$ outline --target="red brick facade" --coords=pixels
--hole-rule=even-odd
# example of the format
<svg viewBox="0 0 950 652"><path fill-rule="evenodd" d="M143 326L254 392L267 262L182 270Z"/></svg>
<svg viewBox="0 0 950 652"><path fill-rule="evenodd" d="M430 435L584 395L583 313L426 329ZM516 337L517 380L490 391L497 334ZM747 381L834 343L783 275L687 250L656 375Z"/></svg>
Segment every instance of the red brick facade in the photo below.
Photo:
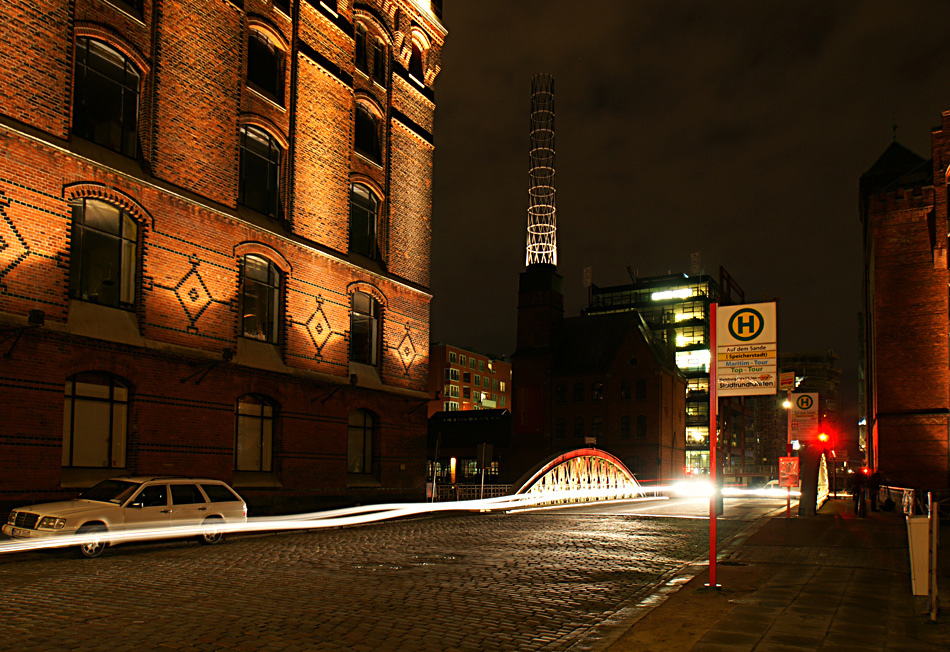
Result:
<svg viewBox="0 0 950 652"><path fill-rule="evenodd" d="M865 223L865 259L866 279L868 422L870 456L872 467L880 470L891 484L922 489L950 489L950 357L947 344L950 333L950 302L948 298L947 232L947 169L950 164L950 111L943 112L943 126L933 132L931 161L897 165L893 147L862 179L862 217ZM895 162L889 175L887 161Z"/></svg>
<svg viewBox="0 0 950 652"><path fill-rule="evenodd" d="M105 476L125 474L202 475L231 481L255 508L282 509L297 505L424 495L426 411L412 409L428 399L429 257L431 206L433 83L445 30L421 0L372 0L355 8L350 1L291 0L289 16L269 1L184 0L180 2L86 0L10 1L0 7L6 32L0 66L0 341L0 373L6 392L0 410L0 467L17 471L0 474L0 505L64 496ZM138 76L134 158L75 134L76 42L86 38L119 53ZM79 243L73 242L74 205L94 199L124 210L135 224L134 301L119 309L72 295ZM89 372L111 374L129 389L124 464L98 468L63 465L64 385L72 375ZM239 202L242 170L241 132L248 125L266 134L279 152L278 216L270 217ZM242 266L247 254L269 262L279 275L275 343L244 336ZM274 406L271 471L236 471L236 401L247 394L261 395ZM350 184L368 187L377 201L376 255L366 257L350 251ZM377 364L352 362L351 303L354 291L373 297L377 311ZM283 97L262 92L248 81L249 35L258 31L282 61ZM348 473L348 416L356 409L372 415L372 460L360 474ZM357 26L366 25L383 46L385 77L374 80L354 67ZM378 115L379 160L370 160L354 149L356 104L370 102ZM414 33L425 36L426 87L409 80L406 41ZM28 326L29 312L43 310L43 326Z"/></svg>

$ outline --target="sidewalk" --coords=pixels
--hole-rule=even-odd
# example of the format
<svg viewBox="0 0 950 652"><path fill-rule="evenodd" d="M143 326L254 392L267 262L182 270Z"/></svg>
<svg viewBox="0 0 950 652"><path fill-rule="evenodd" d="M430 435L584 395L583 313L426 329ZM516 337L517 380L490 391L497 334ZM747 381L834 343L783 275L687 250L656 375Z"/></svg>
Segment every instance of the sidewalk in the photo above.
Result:
<svg viewBox="0 0 950 652"><path fill-rule="evenodd" d="M941 532L938 582L941 612L936 623L930 621L926 597L912 597L906 526L902 513L875 512L864 518L855 518L850 499L828 500L816 517L774 516L743 539L743 534L725 547L716 572L720 591L711 591L703 586L708 582L708 567L677 589L670 585L660 605L639 611L631 626L603 649L607 652L777 652L830 651L947 652L950 648L950 528L945 524Z"/></svg>

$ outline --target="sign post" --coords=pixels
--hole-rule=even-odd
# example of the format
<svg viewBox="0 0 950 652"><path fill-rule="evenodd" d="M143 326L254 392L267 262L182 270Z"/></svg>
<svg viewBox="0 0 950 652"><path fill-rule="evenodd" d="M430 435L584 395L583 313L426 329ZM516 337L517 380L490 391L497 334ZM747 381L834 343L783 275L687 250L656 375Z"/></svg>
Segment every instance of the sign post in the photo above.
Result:
<svg viewBox="0 0 950 652"><path fill-rule="evenodd" d="M717 430L718 418L717 369L716 364L711 364L709 385L710 399L710 424L709 428L710 456L710 476L713 490L710 496L709 517L709 582L707 586L714 589L721 588L716 579L717 569L717 537L716 504L717 475L718 471L716 450L718 445L718 434ZM716 352L717 340L717 323L718 303L712 303L710 307L710 320L711 350Z"/></svg>
<svg viewBox="0 0 950 652"><path fill-rule="evenodd" d="M779 486L787 488L786 518L790 518L790 496L791 488L799 486L799 458L795 457L779 457Z"/></svg>
<svg viewBox="0 0 950 652"><path fill-rule="evenodd" d="M710 537L709 588L720 588L716 581L716 499L718 466L717 459L718 437L718 396L774 395L778 386L776 345L777 341L776 307L774 302L720 307L717 302L710 305L710 352L715 356L710 365L710 474L714 490L710 498Z"/></svg>

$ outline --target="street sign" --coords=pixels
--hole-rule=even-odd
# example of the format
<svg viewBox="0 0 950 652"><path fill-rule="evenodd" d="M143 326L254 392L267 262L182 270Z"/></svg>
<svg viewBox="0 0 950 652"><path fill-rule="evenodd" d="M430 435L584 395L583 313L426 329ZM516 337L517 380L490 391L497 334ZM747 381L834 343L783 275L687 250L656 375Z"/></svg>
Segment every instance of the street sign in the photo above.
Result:
<svg viewBox="0 0 950 652"><path fill-rule="evenodd" d="M795 388L795 372L793 371L791 372L784 372L779 375L779 389L782 391L786 391L791 390Z"/></svg>
<svg viewBox="0 0 950 652"><path fill-rule="evenodd" d="M800 483L799 478L799 457L779 457L779 487L785 487L798 488Z"/></svg>
<svg viewBox="0 0 950 652"><path fill-rule="evenodd" d="M724 396L763 395L775 394L779 384L776 360L776 307L774 302L717 307L716 344L717 395Z"/></svg>
<svg viewBox="0 0 950 652"><path fill-rule="evenodd" d="M819 393L790 393L789 427L788 431L789 441L806 439L817 436L819 429Z"/></svg>

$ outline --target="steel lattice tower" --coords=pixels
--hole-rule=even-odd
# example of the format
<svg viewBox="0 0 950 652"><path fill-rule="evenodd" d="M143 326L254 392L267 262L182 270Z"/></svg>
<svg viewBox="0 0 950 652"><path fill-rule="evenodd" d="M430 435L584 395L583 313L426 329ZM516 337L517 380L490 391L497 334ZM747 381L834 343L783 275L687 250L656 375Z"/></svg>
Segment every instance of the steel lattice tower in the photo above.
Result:
<svg viewBox="0 0 950 652"><path fill-rule="evenodd" d="M529 200L527 230L526 265L539 264L557 265L555 187L555 138L554 79L550 74L543 73L533 76L531 87L529 172Z"/></svg>

